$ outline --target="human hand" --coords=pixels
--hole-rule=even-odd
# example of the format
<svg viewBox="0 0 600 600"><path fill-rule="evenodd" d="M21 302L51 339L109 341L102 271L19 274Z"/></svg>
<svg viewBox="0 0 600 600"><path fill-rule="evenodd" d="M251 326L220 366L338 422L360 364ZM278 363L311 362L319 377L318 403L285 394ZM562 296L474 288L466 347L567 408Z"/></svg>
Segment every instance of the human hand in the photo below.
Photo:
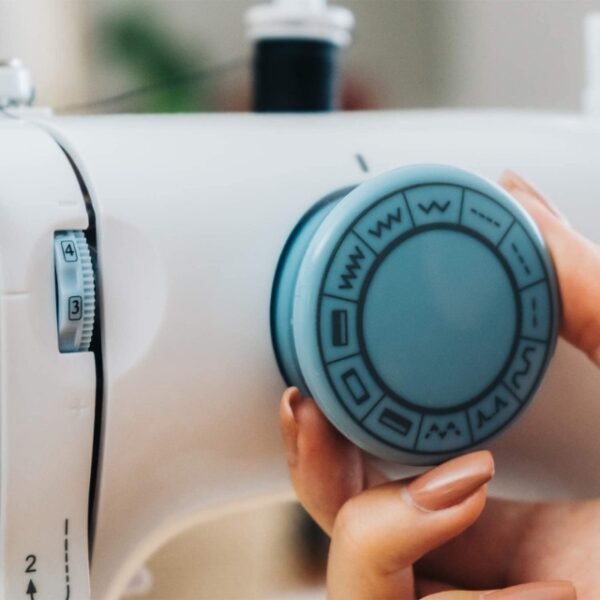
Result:
<svg viewBox="0 0 600 600"><path fill-rule="evenodd" d="M486 484L493 475L493 460L488 452L473 453L449 462L412 481L391 482L369 464L362 453L331 426L312 399L303 399L294 387L284 394L281 404L281 420L292 480L301 503L332 539L328 564L327 584L330 600L412 600L426 596L428 600L572 600L577 596L572 584L552 580L562 579L575 582L580 600L594 600L600 597L600 501L536 504L489 500L486 506ZM600 249L571 229L539 193L515 174L506 174L500 183L525 206L544 234L558 271L563 309L562 335L600 365ZM473 592L459 589L486 590Z"/></svg>

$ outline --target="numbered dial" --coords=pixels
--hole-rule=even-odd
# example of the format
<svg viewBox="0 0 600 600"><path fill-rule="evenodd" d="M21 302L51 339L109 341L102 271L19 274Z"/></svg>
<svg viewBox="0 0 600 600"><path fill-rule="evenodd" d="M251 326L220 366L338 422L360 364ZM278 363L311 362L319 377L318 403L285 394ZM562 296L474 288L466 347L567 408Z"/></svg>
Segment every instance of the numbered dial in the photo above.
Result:
<svg viewBox="0 0 600 600"><path fill-rule="evenodd" d="M92 338L95 314L95 287L93 267L89 247L82 231L70 231L55 234L54 249L57 296L57 312L59 347L61 352L79 352L89 350Z"/></svg>
<svg viewBox="0 0 600 600"><path fill-rule="evenodd" d="M288 380L312 394L331 421L354 442L374 454L413 463L435 462L482 443L506 427L523 410L537 389L557 340L557 298L555 276L541 237L531 220L508 195L489 181L453 168L426 166L396 170L362 185L334 205L320 208L300 225L281 260L274 298L274 334L279 360Z"/></svg>

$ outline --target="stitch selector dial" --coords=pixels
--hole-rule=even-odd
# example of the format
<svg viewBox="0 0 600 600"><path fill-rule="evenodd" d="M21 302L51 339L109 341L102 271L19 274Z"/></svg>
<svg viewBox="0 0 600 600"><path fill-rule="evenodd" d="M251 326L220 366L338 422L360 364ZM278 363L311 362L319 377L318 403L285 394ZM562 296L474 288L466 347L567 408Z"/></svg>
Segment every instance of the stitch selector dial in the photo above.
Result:
<svg viewBox="0 0 600 600"><path fill-rule="evenodd" d="M396 170L367 182L343 197L320 204L297 226L280 261L273 297L273 332L278 358L286 379L311 394L334 425L359 446L376 455L415 464L435 462L478 445L504 429L526 406L538 387L556 343L558 312L556 282L552 265L538 230L521 208L501 188L473 174L444 166L419 166Z"/></svg>

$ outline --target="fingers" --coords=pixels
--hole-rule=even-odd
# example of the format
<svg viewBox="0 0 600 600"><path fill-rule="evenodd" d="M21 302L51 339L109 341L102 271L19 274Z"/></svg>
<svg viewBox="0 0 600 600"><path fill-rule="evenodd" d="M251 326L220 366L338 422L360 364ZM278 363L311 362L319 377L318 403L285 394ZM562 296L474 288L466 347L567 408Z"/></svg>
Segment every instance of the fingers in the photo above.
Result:
<svg viewBox="0 0 600 600"><path fill-rule="evenodd" d="M569 227L559 214L539 192L521 178L513 173L505 173L501 179L500 184L521 202L540 228L549 247L557 270L560 286L562 305L562 335L585 353L600 367L600 247L582 236Z"/></svg>
<svg viewBox="0 0 600 600"><path fill-rule="evenodd" d="M484 507L486 496L486 483L492 478L494 470L493 460L489 452L477 452L450 461L409 482L397 482L387 483L365 491L347 501L339 511L334 524L328 567L327 583L330 600L388 600L413 600L415 594L412 564L426 553L460 534L476 520Z"/></svg>
<svg viewBox="0 0 600 600"><path fill-rule="evenodd" d="M486 592L466 591L454 591L444 592L428 596L422 600L576 600L576 593L574 588L570 583L564 582L547 582L545 583L537 583L517 586L505 589Z"/></svg>
<svg viewBox="0 0 600 600"><path fill-rule="evenodd" d="M476 523L463 534L425 557L416 567L418 575L449 581L459 587L468 587L477 589L503 587L515 560L515 553L524 537L530 529L530 525L537 512L538 504L490 499Z"/></svg>
<svg viewBox="0 0 600 600"><path fill-rule="evenodd" d="M280 420L287 451L291 478L299 500L312 517L326 532L330 534L338 511L347 499L360 493L367 485L365 470L360 450L343 437L325 418L312 399L303 399L297 388L290 388L284 393L280 406Z"/></svg>

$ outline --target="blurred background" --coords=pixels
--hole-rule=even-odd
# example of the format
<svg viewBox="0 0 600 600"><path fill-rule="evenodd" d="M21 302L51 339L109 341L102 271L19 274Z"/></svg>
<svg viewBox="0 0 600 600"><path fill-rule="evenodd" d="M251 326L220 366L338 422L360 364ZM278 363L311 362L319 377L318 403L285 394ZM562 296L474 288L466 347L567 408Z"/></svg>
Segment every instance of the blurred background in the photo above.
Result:
<svg viewBox="0 0 600 600"><path fill-rule="evenodd" d="M32 71L37 84L39 102L60 109L100 112L203 110L244 110L248 104L248 71L246 65L250 50L244 36L243 13L254 2L243 0L0 0L0 56L20 56ZM355 42L345 55L346 81L345 107L349 108L461 107L531 107L547 109L577 109L583 80L582 17L589 11L600 10L600 0L348 0L340 3L354 10L357 20ZM162 88L91 107L79 105L165 80L172 81L168 91ZM213 66L221 67L212 76L185 82L185 76Z"/></svg>
<svg viewBox="0 0 600 600"><path fill-rule="evenodd" d="M0 0L0 57L20 57L31 70L38 89L38 104L52 107L59 113L216 111L247 110L249 105L249 62L252 51L244 35L243 14L254 2L247 0ZM339 3L353 9L357 20L354 43L345 53L343 106L347 109L449 107L578 110L584 81L583 15L600 8L600 0L347 0ZM321 588L328 542L295 504L256 509L200 525L166 544L133 581L127 596L149 599L243 600L258 598L305 598L303 591Z"/></svg>

